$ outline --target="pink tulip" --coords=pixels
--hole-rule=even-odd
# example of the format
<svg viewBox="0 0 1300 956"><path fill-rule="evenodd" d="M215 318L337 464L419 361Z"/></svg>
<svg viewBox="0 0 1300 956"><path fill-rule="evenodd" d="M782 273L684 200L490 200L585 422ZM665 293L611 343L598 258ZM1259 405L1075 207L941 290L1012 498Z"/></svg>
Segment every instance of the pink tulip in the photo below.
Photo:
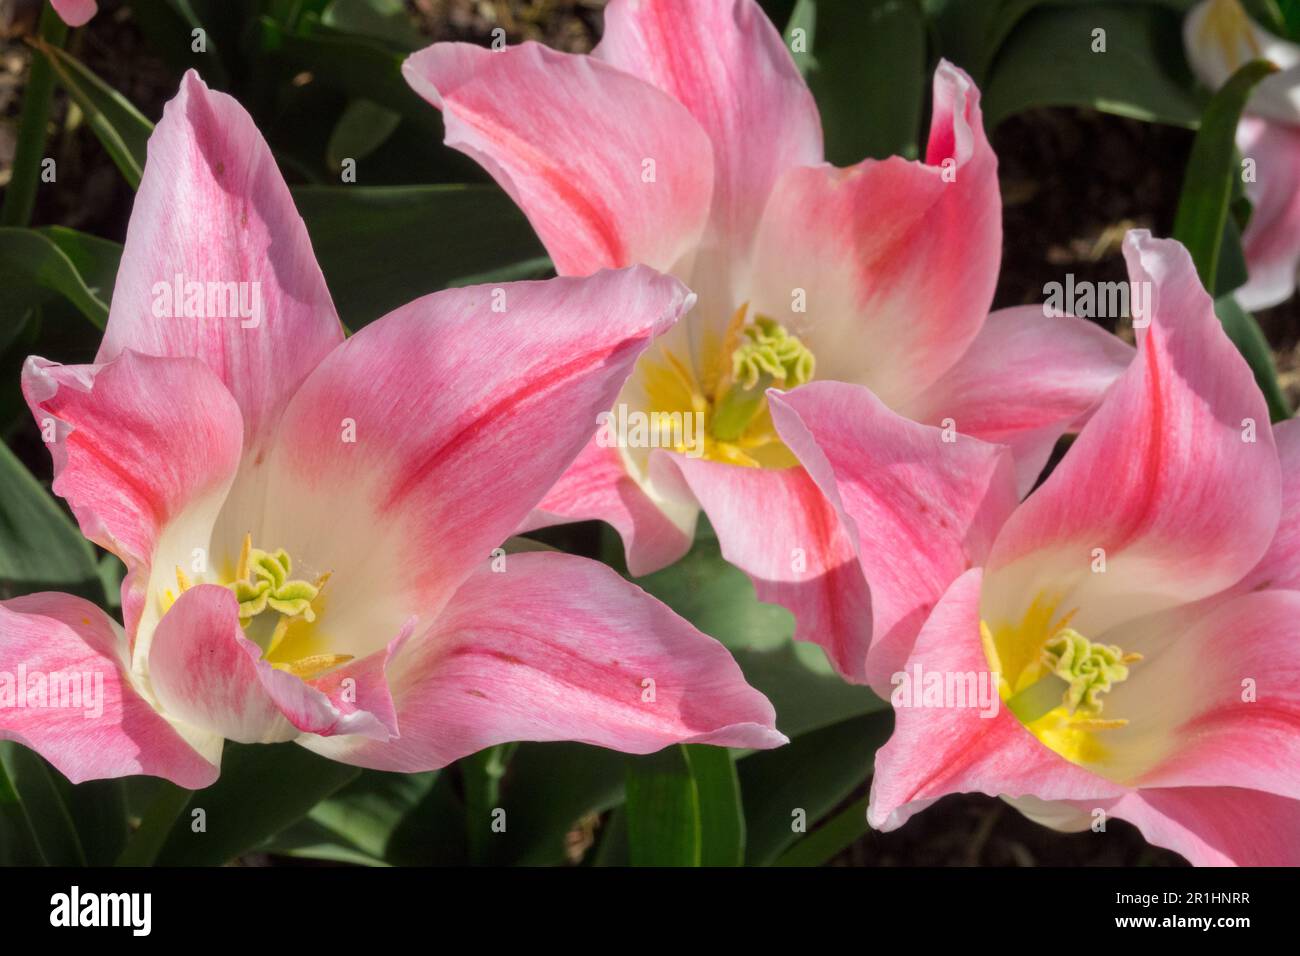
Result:
<svg viewBox="0 0 1300 956"><path fill-rule="evenodd" d="M69 27L80 27L89 21L97 12L97 0L50 0L53 6L60 17Z"/></svg>
<svg viewBox="0 0 1300 956"><path fill-rule="evenodd" d="M687 552L701 508L716 529L724 555L753 578L759 598L794 610L799 638L821 643L843 675L861 680L872 631L872 590L834 511L774 429L764 398L765 385L792 388L812 377L866 385L890 408L925 424L954 420L959 430L1013 446L1022 489L1030 487L1058 437L1081 420L1128 360L1130 349L1082 319L1046 319L1040 310L1007 310L987 317L1001 257L1001 213L996 160L984 133L977 90L965 73L945 61L935 74L933 120L923 162L868 160L846 170L826 165L816 104L779 35L754 0L614 0L606 9L604 38L591 56L565 55L531 43L496 51L455 43L439 43L408 58L403 71L411 87L443 111L447 143L477 159L524 209L561 274L581 275L638 261L678 276L700 295L697 309L643 355L616 405L648 421L661 412L702 423L703 441L681 442L686 430L660 427L654 440L611 443L598 434L524 526L601 518L620 531L633 575L660 569ZM1002 387L1014 367L1015 389Z"/></svg>
<svg viewBox="0 0 1300 956"><path fill-rule="evenodd" d="M64 366L31 357L24 371L24 392L55 458L55 491L66 499L87 537L122 558L124 629L82 599L46 592L0 605L0 674L93 675L103 683L102 715L22 704L0 708L0 735L36 749L73 781L147 772L195 789L216 779L223 742L296 742L338 761L399 772L433 769L500 741L572 739L642 754L678 741L765 748L782 743L769 702L746 684L728 651L600 564L556 553L493 554L582 448L594 414L611 403L646 344L690 306L681 283L641 267L591 277L451 290L416 300L345 339L305 229L265 142L235 99L209 91L191 71L152 135L102 344L94 365ZM248 290L256 308L235 311Z"/></svg>
<svg viewBox="0 0 1300 956"><path fill-rule="evenodd" d="M1189 62L1200 79L1213 90L1218 88L1240 67L1253 59L1271 59L1281 71L1260 81L1237 128L1236 143L1249 167L1243 167L1243 189L1254 208L1241 240L1248 268L1248 282L1234 293L1242 306L1255 311L1285 302L1294 293L1300 262L1300 46L1273 35L1251 20L1237 0L1204 0L1185 18L1184 37Z"/></svg>
<svg viewBox="0 0 1300 956"><path fill-rule="evenodd" d="M858 387L817 383L773 400L779 428L859 533L861 553L892 568L898 581L883 597L894 616L929 614L914 644L872 645L872 675L896 703L896 731L877 756L869 816L874 826L891 830L946 794L969 791L1002 796L1034 818L1063 829L1084 829L1110 815L1129 820L1153 843L1175 849L1195 863L1300 863L1300 433L1295 422L1270 430L1266 405L1245 362L1227 339L1183 247L1134 231L1124 243L1131 279L1154 287L1153 322L1139 333L1137 359L1115 383L1057 469L1017 507L1006 450L964 437L949 445L937 431L904 421ZM973 696L982 686L993 690L993 708Z"/></svg>

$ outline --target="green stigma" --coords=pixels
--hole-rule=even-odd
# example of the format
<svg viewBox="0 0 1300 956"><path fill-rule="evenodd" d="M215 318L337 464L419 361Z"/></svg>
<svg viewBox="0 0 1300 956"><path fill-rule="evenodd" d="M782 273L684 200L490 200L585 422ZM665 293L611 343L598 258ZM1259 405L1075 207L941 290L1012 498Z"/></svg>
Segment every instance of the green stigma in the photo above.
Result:
<svg viewBox="0 0 1300 956"><path fill-rule="evenodd" d="M249 637L269 656L283 639L290 621L300 619L313 623L316 617L313 605L327 577L322 577L314 583L292 577L292 560L284 548L269 552L251 547L251 537L246 535L233 581L225 585L233 591L239 604L240 623Z"/></svg>
<svg viewBox="0 0 1300 956"><path fill-rule="evenodd" d="M718 401L712 418L711 429L715 438L722 441L736 441L765 406L764 390L775 385L788 389L807 383L814 377L815 356L801 341L773 319L760 315L740 331L741 341L731 355L731 385Z"/></svg>
<svg viewBox="0 0 1300 956"><path fill-rule="evenodd" d="M1041 661L1050 672L1068 684L1063 701L1071 713L1079 712L1089 717L1099 716L1104 706L1099 697L1130 676L1128 664L1140 659L1140 655L1127 655L1117 646L1090 642L1087 638L1070 628L1065 628L1054 635L1043 647Z"/></svg>

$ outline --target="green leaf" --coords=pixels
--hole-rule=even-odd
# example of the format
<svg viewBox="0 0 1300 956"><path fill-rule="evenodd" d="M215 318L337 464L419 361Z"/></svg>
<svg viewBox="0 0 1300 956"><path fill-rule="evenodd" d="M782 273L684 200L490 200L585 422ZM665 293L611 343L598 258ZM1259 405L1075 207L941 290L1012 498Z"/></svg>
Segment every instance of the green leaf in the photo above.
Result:
<svg viewBox="0 0 1300 956"><path fill-rule="evenodd" d="M741 866L744 860L745 826L738 779L732 752L726 748L704 745L685 745L684 750L698 794L701 840L701 864L705 866Z"/></svg>
<svg viewBox="0 0 1300 956"><path fill-rule="evenodd" d="M848 806L781 855L774 863L778 866L805 867L822 865L837 855L868 831L867 815L869 797L863 797Z"/></svg>
<svg viewBox="0 0 1300 956"><path fill-rule="evenodd" d="M869 775L876 751L892 730L892 713L886 712L851 719L797 738L784 747L753 753L737 763L748 833L746 862L751 865L769 865L803 834L797 828L801 823L806 831L860 787Z"/></svg>
<svg viewBox="0 0 1300 956"><path fill-rule="evenodd" d="M28 225L31 219L45 155L48 122L54 82L53 71L46 57L34 56L29 69L12 161L11 178L4 192L3 205L0 209L0 226L19 227ZM61 47L66 37L67 27L50 5L46 4L42 12L39 27L40 41L51 47Z"/></svg>
<svg viewBox="0 0 1300 956"><path fill-rule="evenodd" d="M99 329L105 327L109 309L107 300L103 297L102 276L84 276L59 242L74 247L69 235L77 235L70 230L50 231L0 227L0 279L4 280L5 298L0 315L6 323L14 321L21 312L55 295L65 298ZM78 248L85 250L93 248L88 244Z"/></svg>
<svg viewBox="0 0 1300 956"><path fill-rule="evenodd" d="M354 331L403 304L453 284L457 279L488 269L504 269L545 254L523 214L500 188L485 185L442 185L405 187L311 186L294 188L294 199L307 224L312 243L343 322Z"/></svg>
<svg viewBox="0 0 1300 956"><path fill-rule="evenodd" d="M884 158L895 154L916 158L920 119L927 86L925 23L917 0L799 0L786 31L787 44L795 51L796 30L803 29L809 51L792 53L816 99L821 116L828 161L845 167L867 157Z"/></svg>
<svg viewBox="0 0 1300 956"><path fill-rule="evenodd" d="M345 33L350 33L379 40L399 50L413 51L425 45L430 41L413 26L403 0L334 0L325 11L321 18L324 25Z"/></svg>
<svg viewBox="0 0 1300 956"><path fill-rule="evenodd" d="M72 785L38 755L25 747L8 741L0 741L0 762L7 780L6 790L15 798L18 810L27 827L42 863L53 866L85 866L87 858L68 806L68 798Z"/></svg>
<svg viewBox="0 0 1300 956"><path fill-rule="evenodd" d="M521 743L515 751L501 789L501 806L506 810L506 832L492 835L488 860L497 865L549 866L566 863L567 837L582 817L608 810L623 802L626 758L623 754L579 743L560 742L552 743Z"/></svg>
<svg viewBox="0 0 1300 956"><path fill-rule="evenodd" d="M226 742L219 779L212 787L192 793L168 834L155 861L160 865L221 865L254 848L307 815L316 804L358 777L360 769L329 761L293 743L270 745L242 745ZM203 810L207 832L194 832L195 810Z"/></svg>
<svg viewBox="0 0 1300 956"><path fill-rule="evenodd" d="M365 99L358 99L350 101L336 124L327 146L326 163L333 169L340 169L346 159L358 161L370 155L384 143L395 130L401 121L399 114Z"/></svg>
<svg viewBox="0 0 1300 956"><path fill-rule="evenodd" d="M1200 111L1182 53L1180 13L1157 4L1141 3L1086 3L1070 6L1037 5L1019 20L992 60L984 87L983 107L986 125L991 129L1008 116L1030 108L1053 106L1085 106L1136 119L1193 127L1199 121ZM1105 30L1106 52L1093 52L1094 31Z"/></svg>
<svg viewBox="0 0 1300 956"><path fill-rule="evenodd" d="M85 115L90 126L133 189L138 187L145 163L147 142L154 126L129 101L68 53L51 45L38 42L37 47L49 61L61 84Z"/></svg>
<svg viewBox="0 0 1300 956"><path fill-rule="evenodd" d="M1185 173L1172 235L1188 248L1203 284L1208 290L1216 290L1220 252L1228 221L1234 181L1240 173L1235 143L1236 128L1251 92L1258 82L1276 71L1276 67L1263 59L1244 65L1214 94L1204 112Z"/></svg>
<svg viewBox="0 0 1300 956"><path fill-rule="evenodd" d="M636 866L699 866L702 861L702 843L700 797L686 753L681 746L672 746L651 755L629 758L627 764L626 793L627 832L631 865Z"/></svg>
<svg viewBox="0 0 1300 956"><path fill-rule="evenodd" d="M102 596L93 550L72 521L5 444L0 442L0 596L9 597L41 590L70 590L98 598Z"/></svg>

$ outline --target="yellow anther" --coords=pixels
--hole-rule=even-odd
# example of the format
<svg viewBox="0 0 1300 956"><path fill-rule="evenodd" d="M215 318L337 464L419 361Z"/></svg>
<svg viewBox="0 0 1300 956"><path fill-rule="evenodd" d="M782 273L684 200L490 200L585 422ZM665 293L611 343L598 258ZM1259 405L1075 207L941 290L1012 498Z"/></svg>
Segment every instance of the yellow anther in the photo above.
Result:
<svg viewBox="0 0 1300 956"><path fill-rule="evenodd" d="M352 655L332 654L323 654L310 656L289 662L279 663L272 665L275 669L284 671L294 675L304 680L310 680L354 659Z"/></svg>

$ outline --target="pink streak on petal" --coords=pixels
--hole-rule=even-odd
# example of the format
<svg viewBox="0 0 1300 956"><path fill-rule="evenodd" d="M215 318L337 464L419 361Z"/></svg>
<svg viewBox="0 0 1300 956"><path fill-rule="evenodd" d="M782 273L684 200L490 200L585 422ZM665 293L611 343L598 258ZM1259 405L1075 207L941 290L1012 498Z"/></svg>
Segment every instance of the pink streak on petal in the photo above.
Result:
<svg viewBox="0 0 1300 956"><path fill-rule="evenodd" d="M817 356L817 378L866 384L885 402L895 408L933 383L961 357L983 325L992 301L1001 254L1001 206L996 159L983 130L978 91L965 73L943 61L933 78L936 107L926 165L894 157L882 161L868 160L844 170L825 165L792 169L777 183L759 228L751 303L755 311L774 317L800 336ZM806 311L795 312L795 289L806 292ZM945 180L944 160L952 160L952 181Z"/></svg>
<svg viewBox="0 0 1300 956"><path fill-rule="evenodd" d="M702 235L709 209L713 166L709 141L683 107L656 89L591 57L562 54L531 42L495 52L463 43L439 43L410 56L402 72L414 90L443 112L447 143L480 162L527 214L561 274L580 275L639 262L666 271L690 253ZM653 162L653 179L646 181L647 159Z"/></svg>
<svg viewBox="0 0 1300 956"><path fill-rule="evenodd" d="M966 353L935 384L899 410L908 417L937 427L950 418L961 433L1011 447L1015 459L1019 492L1023 496L1032 488L1061 435L1079 428L1135 354L1133 348L1089 321L1072 317L1046 317L1041 306L1024 306L992 312Z"/></svg>
<svg viewBox="0 0 1300 956"><path fill-rule="evenodd" d="M0 739L13 740L38 752L73 783L138 774L160 776L188 789L202 789L215 781L219 770L196 753L132 686L124 672L127 642L120 628L93 604L70 595L46 592L0 602L0 671L16 677L25 666L27 675L61 676L82 675L83 689L102 680L102 696L95 707L29 709L9 706L0 710ZM81 704L92 703L83 696Z"/></svg>
<svg viewBox="0 0 1300 956"><path fill-rule="evenodd" d="M409 642L394 662L392 683L401 737L386 744L354 738L304 739L304 745L333 759L377 769L411 772L438 768L493 744L521 740L574 740L633 753L646 753L681 742L765 748L786 742L773 726L774 712L768 700L748 686L727 650L601 564L553 552L510 554L504 574L482 570L467 580L429 633ZM643 700L646 678L654 681L654 702Z"/></svg>
<svg viewBox="0 0 1300 956"><path fill-rule="evenodd" d="M149 156L135 201L106 331L96 361L107 362L128 348L151 355L197 357L210 366L235 397L245 418L245 447L262 451L285 403L310 370L344 337L303 223L269 149L243 107L230 96L209 90L195 72L189 71L149 141ZM181 317L175 303L169 317L155 318L155 303L165 313L164 288L173 285L178 274L184 282L241 283L250 306L256 282L262 304L259 325L245 328L240 317Z"/></svg>
<svg viewBox="0 0 1300 956"><path fill-rule="evenodd" d="M877 693L888 694L889 679L902 665L923 622L952 582L984 559L998 530L1016 504L1010 457L1006 449L955 433L950 443L941 430L912 422L890 411L864 387L841 383L815 382L784 394L768 393L774 421L782 437L841 516L870 590L870 621L852 622L857 628L866 627L871 645L863 674Z"/></svg>

